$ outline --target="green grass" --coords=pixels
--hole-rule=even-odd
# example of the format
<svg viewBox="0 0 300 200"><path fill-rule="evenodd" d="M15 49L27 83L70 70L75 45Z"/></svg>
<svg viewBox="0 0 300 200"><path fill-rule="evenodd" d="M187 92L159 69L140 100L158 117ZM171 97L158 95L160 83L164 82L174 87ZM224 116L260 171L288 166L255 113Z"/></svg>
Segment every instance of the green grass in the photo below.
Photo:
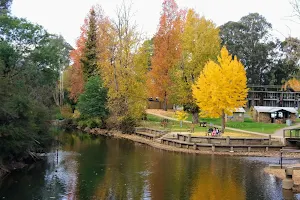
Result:
<svg viewBox="0 0 300 200"><path fill-rule="evenodd" d="M201 127L193 125L190 123L183 123L183 125L184 126L180 127L180 122L178 121L172 120L168 120L168 122L165 127L163 127L161 121L164 119L162 118L154 115L148 114L147 115L147 120L143 120L140 125L140 126L152 128L162 130L167 130L175 132L187 132L191 130L192 126L196 126L194 127L195 132L206 132L207 130L207 128L205 127Z"/></svg>
<svg viewBox="0 0 300 200"><path fill-rule="evenodd" d="M266 123L256 122L251 119L247 118L246 117L244 122L237 122L229 121L226 123L226 127L234 128L249 131L258 132L263 133L272 134L277 130L286 127L286 124L280 124ZM215 125L221 125L221 119L219 118L215 119L209 118L201 118L200 121L205 121L209 124L211 123Z"/></svg>
<svg viewBox="0 0 300 200"><path fill-rule="evenodd" d="M272 134L277 130L286 127L286 124L278 124L266 123L256 122L249 118L245 118L245 121L243 122L235 122L229 121L226 123L226 127L239 129L247 131L250 131L262 133ZM221 118L199 118L199 121L204 121L208 123L209 126L209 124L216 125L221 125ZM192 116L190 113L186 121L192 121Z"/></svg>

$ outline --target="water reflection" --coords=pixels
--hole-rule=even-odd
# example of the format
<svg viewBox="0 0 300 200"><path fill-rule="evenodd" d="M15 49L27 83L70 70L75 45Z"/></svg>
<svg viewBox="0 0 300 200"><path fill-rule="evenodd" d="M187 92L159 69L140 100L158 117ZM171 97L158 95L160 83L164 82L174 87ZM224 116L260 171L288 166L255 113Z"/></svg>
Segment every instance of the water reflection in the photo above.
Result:
<svg viewBox="0 0 300 200"><path fill-rule="evenodd" d="M190 155L178 153L172 153L159 150L122 140L98 137L97 138L84 134L71 134L65 133L59 137L62 142L57 157L55 149L48 155L47 160L25 171L16 173L5 179L0 189L0 198L11 199L114 199L164 199L168 200L181 199L209 199L213 200L226 199L284 199L296 199L299 196L281 191L281 181L270 175L264 174L263 169L268 163L277 162L277 158L248 158L224 157L209 155Z"/></svg>

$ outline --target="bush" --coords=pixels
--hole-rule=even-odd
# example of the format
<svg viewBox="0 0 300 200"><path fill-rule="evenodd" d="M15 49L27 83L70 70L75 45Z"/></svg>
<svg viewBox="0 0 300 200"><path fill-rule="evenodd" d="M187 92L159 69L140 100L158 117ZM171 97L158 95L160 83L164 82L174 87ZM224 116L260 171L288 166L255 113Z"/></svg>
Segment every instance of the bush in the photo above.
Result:
<svg viewBox="0 0 300 200"><path fill-rule="evenodd" d="M92 128L103 128L104 124L102 123L101 119L97 118L91 118L87 119L78 121L78 125L82 127L83 128L87 128L85 127Z"/></svg>
<svg viewBox="0 0 300 200"><path fill-rule="evenodd" d="M63 105L60 109L60 112L63 118L66 119L71 119L73 115L71 105L67 104Z"/></svg>
<svg viewBox="0 0 300 200"><path fill-rule="evenodd" d="M121 122L120 127L120 131L121 129L122 133L128 133L130 134L135 132L136 120L131 117L125 117Z"/></svg>

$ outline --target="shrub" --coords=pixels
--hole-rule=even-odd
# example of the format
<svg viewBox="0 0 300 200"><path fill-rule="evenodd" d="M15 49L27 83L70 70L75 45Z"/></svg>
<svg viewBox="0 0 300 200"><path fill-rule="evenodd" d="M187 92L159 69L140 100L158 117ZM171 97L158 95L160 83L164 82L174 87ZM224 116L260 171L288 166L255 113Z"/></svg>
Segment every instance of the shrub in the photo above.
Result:
<svg viewBox="0 0 300 200"><path fill-rule="evenodd" d="M125 117L121 122L120 127L120 131L121 129L122 133L128 133L130 134L135 132L136 120L131 117Z"/></svg>

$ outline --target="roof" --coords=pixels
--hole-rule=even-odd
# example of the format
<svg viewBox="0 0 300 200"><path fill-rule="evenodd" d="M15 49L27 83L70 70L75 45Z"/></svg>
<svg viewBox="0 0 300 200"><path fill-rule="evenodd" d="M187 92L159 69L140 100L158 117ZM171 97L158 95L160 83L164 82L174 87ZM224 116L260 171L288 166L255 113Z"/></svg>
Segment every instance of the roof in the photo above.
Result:
<svg viewBox="0 0 300 200"><path fill-rule="evenodd" d="M237 113L243 113L247 112L243 109L245 108L239 107L241 108L236 108L234 112Z"/></svg>
<svg viewBox="0 0 300 200"><path fill-rule="evenodd" d="M254 106L254 108L257 112L264 113L271 113L281 110L289 111L288 112L297 114L298 112L296 108L292 107L275 107L259 106Z"/></svg>

